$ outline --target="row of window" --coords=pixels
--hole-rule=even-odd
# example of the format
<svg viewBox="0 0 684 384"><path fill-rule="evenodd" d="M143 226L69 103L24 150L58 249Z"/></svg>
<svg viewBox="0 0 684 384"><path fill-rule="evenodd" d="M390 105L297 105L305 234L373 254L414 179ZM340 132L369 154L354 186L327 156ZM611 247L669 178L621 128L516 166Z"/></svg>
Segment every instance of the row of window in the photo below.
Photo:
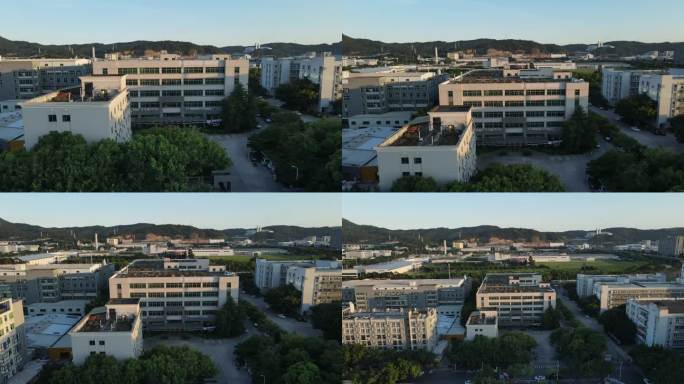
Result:
<svg viewBox="0 0 684 384"><path fill-rule="evenodd" d="M473 112L472 115L473 118L494 118L513 117L565 117L565 111L509 111L505 112L495 111L490 112Z"/></svg>
<svg viewBox="0 0 684 384"><path fill-rule="evenodd" d="M565 100L538 100L532 101L513 100L509 101L466 101L462 104L465 106L476 107L525 107L523 106L532 107L559 106L565 106L566 102Z"/></svg>
<svg viewBox="0 0 684 384"><path fill-rule="evenodd" d="M48 121L51 122L57 122L57 115L53 114L49 114L51 115L48 115ZM71 122L71 115L62 115L62 122Z"/></svg>
<svg viewBox="0 0 684 384"><path fill-rule="evenodd" d="M225 96L225 90L220 89L218 90L187 90L183 91L179 90L151 91L129 91L129 93L132 98L145 97L178 97L183 96L190 97L213 96Z"/></svg>
<svg viewBox="0 0 684 384"><path fill-rule="evenodd" d="M150 293L142 292L134 292L129 295L133 298L161 298L165 297L169 298L192 297L218 297L218 291L205 291L203 292L148 292Z"/></svg>
<svg viewBox="0 0 684 384"><path fill-rule="evenodd" d="M180 102L166 102L162 103L158 102L131 102L131 109L148 109L171 108L179 108L182 106L185 108L214 108L221 107L223 102L220 100L216 101L208 101L204 102L200 101L187 101L182 103Z"/></svg>
<svg viewBox="0 0 684 384"><path fill-rule="evenodd" d="M463 90L463 97L470 97L493 96L534 96L557 95L565 95L565 89L551 89L547 90L543 89L530 89L526 90ZM449 91L449 97L453 97L453 91Z"/></svg>
<svg viewBox="0 0 684 384"><path fill-rule="evenodd" d="M135 289L158 288L198 288L202 287L207 288L218 288L219 285L218 282L202 282L204 283L196 282L189 282L187 283L130 283L129 286L130 289Z"/></svg>
<svg viewBox="0 0 684 384"><path fill-rule="evenodd" d="M118 68L118 75L145 74L179 74L184 73L188 74L203 73L225 73L225 67L161 67L163 68L155 67L145 67L143 68ZM234 67L233 74L240 75L240 67ZM103 75L108 75L108 68L103 68Z"/></svg>
<svg viewBox="0 0 684 384"><path fill-rule="evenodd" d="M477 123L474 124L475 129L488 128L525 128L523 127L532 128L551 128L562 127L564 123L563 121L557 121L545 122L528 122L524 124L522 123L503 123L499 122Z"/></svg>
<svg viewBox="0 0 684 384"><path fill-rule="evenodd" d="M218 306L218 301L202 301L184 302L189 304L185 304L181 301L169 301L165 302L163 301L159 301L149 302L141 301L140 304L141 307L172 307L195 306L207 306L214 307Z"/></svg>
<svg viewBox="0 0 684 384"><path fill-rule="evenodd" d="M135 79L127 79L125 83L129 86L166 86L189 85L225 85L225 78L208 78L206 79Z"/></svg>

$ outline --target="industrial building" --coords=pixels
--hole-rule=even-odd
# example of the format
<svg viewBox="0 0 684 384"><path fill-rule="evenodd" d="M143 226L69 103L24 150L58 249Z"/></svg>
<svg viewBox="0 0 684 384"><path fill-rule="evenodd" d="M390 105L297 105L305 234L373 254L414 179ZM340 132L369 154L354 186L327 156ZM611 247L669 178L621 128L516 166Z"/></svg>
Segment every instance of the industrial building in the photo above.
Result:
<svg viewBox="0 0 684 384"><path fill-rule="evenodd" d="M91 74L92 68L91 59L54 59L40 58L36 59L24 58L6 58L0 57L0 101L13 100L27 100L51 92L66 88L79 87L79 77Z"/></svg>
<svg viewBox="0 0 684 384"><path fill-rule="evenodd" d="M574 78L572 72L557 70L550 68L535 69L525 68L508 68L500 70L473 70L439 85L439 105L445 107L461 106L472 107L472 116L478 144L485 146L510 146L545 145L560 141L563 123L571 117L577 108L588 109L589 84L584 80Z"/></svg>
<svg viewBox="0 0 684 384"><path fill-rule="evenodd" d="M225 266L210 265L209 259L165 259L143 259L134 261L119 271L109 279L110 299L126 299L139 298L143 324L145 330L182 330L186 331L201 330L213 324L217 310L224 306L230 296L237 303L239 290L239 277L235 274L226 271Z"/></svg>
<svg viewBox="0 0 684 384"><path fill-rule="evenodd" d="M652 274L615 275L599 275L577 274L576 281L576 290L578 297L584 297L593 296L595 291L594 286L598 283L614 283L627 284L631 282L657 282L662 283L666 282L666 275L663 273L656 273Z"/></svg>
<svg viewBox="0 0 684 384"><path fill-rule="evenodd" d="M486 275L476 295L476 306L479 311L496 311L498 324L502 326L536 326L541 325L544 313L550 308L556 308L556 292L546 283L542 283L542 275L533 273L511 274L502 274L491 273Z"/></svg>
<svg viewBox="0 0 684 384"><path fill-rule="evenodd" d="M677 348L684 348L684 300L669 300L647 301L630 299L627 303L626 308L626 315L635 324L637 329L636 336L637 341L650 347Z"/></svg>
<svg viewBox="0 0 684 384"><path fill-rule="evenodd" d="M213 55L193 57L183 57L179 55L163 52L157 57L132 58L109 54L106 60L96 60L93 64L93 74L97 76L126 75L126 85L129 91L132 125L137 126L152 126L162 124L206 124L207 121L220 119L222 100L232 93L238 83L247 91L248 85L249 63L246 58L234 58L229 55Z"/></svg>

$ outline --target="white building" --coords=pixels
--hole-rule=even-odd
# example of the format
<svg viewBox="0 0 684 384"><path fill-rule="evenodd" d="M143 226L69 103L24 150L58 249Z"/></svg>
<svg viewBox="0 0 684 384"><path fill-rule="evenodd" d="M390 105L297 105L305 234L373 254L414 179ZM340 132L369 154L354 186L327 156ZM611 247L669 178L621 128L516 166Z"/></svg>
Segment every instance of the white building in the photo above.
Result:
<svg viewBox="0 0 684 384"><path fill-rule="evenodd" d="M482 336L490 338L498 337L498 322L497 311L473 311L466 322L466 331L465 340L470 341L474 340L478 336Z"/></svg>
<svg viewBox="0 0 684 384"><path fill-rule="evenodd" d="M368 265L362 265L355 267L359 272L367 274L373 273L384 274L382 273L403 274L419 269L424 263L429 262L429 258L411 258L409 259L394 260L386 262Z"/></svg>
<svg viewBox="0 0 684 384"><path fill-rule="evenodd" d="M438 106L428 113L427 121L415 121L401 129L385 141L376 147L378 158L379 188L383 191L389 191L396 180L404 176L432 177L437 183L444 184L454 182L468 182L476 170L476 136L473 127L473 120L470 107Z"/></svg>
<svg viewBox="0 0 684 384"><path fill-rule="evenodd" d="M0 344L2 347L0 350L0 382L7 383L17 373L21 370L28 361L27 350L27 341L24 320L22 301L9 298L5 298L0 301Z"/></svg>
<svg viewBox="0 0 684 384"><path fill-rule="evenodd" d="M30 150L38 142L41 137L52 132L69 132L83 136L86 141L90 143L96 142L106 139L111 139L117 142L124 142L130 140L132 136L131 125L131 111L129 107L129 95L126 85L126 76L83 76L81 80L81 87L68 89L33 98L21 104L24 127L25 147Z"/></svg>
<svg viewBox="0 0 684 384"><path fill-rule="evenodd" d="M130 92L132 121L135 126L146 126L164 124L203 124L210 120L220 119L222 100L231 94L238 83L248 90L249 61L245 58L234 58L229 55L212 55L193 57L184 57L163 52L157 57L127 58L111 55L105 60L98 60L93 63L93 75L126 75L126 84Z"/></svg>
<svg viewBox="0 0 684 384"><path fill-rule="evenodd" d="M82 365L89 356L99 354L105 354L113 357L121 361L139 357L143 350L143 336L140 303L140 299L112 299L103 307L94 309L73 327L69 333L71 344L73 363L77 365Z"/></svg>
<svg viewBox="0 0 684 384"><path fill-rule="evenodd" d="M342 72L342 63L341 59L328 54L322 55L309 55L297 57L276 58L266 57L261 60L261 84L270 94L274 94L277 88L294 80L307 79L319 86L320 98L318 108L320 112L329 111L333 102L341 98Z"/></svg>
<svg viewBox="0 0 684 384"><path fill-rule="evenodd" d="M677 348L684 348L684 300L641 301L632 299L627 302L626 311L627 316L636 326L637 330L636 337L637 341L650 347Z"/></svg>
<svg viewBox="0 0 684 384"><path fill-rule="evenodd" d="M224 266L212 266L207 259L151 259L147 260L137 260L122 269L109 279L110 298L121 299L139 298L142 311L143 326L149 330L200 330L215 320L216 311L225 305L229 297L237 303L239 290L239 277L235 274L226 271Z"/></svg>
<svg viewBox="0 0 684 384"><path fill-rule="evenodd" d="M439 85L439 102L441 106L470 106L478 143L482 145L501 146L542 145L560 141L563 123L580 107L587 111L588 106L589 84L583 80L573 78L572 72L543 68L531 69L474 70Z"/></svg>
<svg viewBox="0 0 684 384"><path fill-rule="evenodd" d="M668 74L649 74L641 76L639 88L639 92L645 94L657 103L657 117L656 122L659 127L664 127L672 117L684 114L684 70L679 70L671 69Z"/></svg>
<svg viewBox="0 0 684 384"><path fill-rule="evenodd" d="M389 249L374 249L370 250L348 250L343 254L343 259L370 259L378 257L388 257L393 255L393 250Z"/></svg>
<svg viewBox="0 0 684 384"><path fill-rule="evenodd" d="M663 273L656 273L654 274L615 275L596 275L578 274L576 278L576 290L578 297L586 297L594 295L594 286L598 283L618 283L627 284L631 282L658 282L662 283L666 282L666 275Z"/></svg>
<svg viewBox="0 0 684 384"><path fill-rule="evenodd" d="M616 105L620 100L640 94L640 80L642 75L657 72L655 71L643 71L608 67L602 69L602 96L612 105Z"/></svg>
<svg viewBox="0 0 684 384"><path fill-rule="evenodd" d="M489 273L485 277L476 295L476 308L481 311L496 311L499 324L503 326L532 326L541 325L544 312L550 308L556 308L556 292L549 284L543 283L541 274L525 273L521 274Z"/></svg>

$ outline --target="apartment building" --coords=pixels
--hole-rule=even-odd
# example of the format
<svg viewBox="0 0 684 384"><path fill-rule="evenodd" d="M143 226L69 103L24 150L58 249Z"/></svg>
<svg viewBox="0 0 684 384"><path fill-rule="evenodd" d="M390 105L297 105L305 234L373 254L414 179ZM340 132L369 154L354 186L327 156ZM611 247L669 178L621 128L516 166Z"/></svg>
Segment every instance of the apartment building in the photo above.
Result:
<svg viewBox="0 0 684 384"><path fill-rule="evenodd" d="M432 177L439 183L444 184L454 182L468 182L476 170L476 132L473 128L473 114L471 106L437 106L430 111L426 119L417 119L399 130L376 147L379 178L379 189L383 191L389 191L396 180L405 176L413 176Z"/></svg>
<svg viewBox="0 0 684 384"><path fill-rule="evenodd" d="M125 142L131 139L132 135L131 126L131 111L129 101L129 92L127 88L127 76L81 76L81 86L71 88L37 97L21 103L24 126L25 147L29 149L36 145L41 137L52 132L69 132L83 136L86 141L91 143L109 139L119 142Z"/></svg>
<svg viewBox="0 0 684 384"><path fill-rule="evenodd" d="M470 315L466 323L466 331L465 340L470 341L474 340L478 336L482 336L492 338L498 337L498 324L497 311L473 311Z"/></svg>
<svg viewBox="0 0 684 384"><path fill-rule="evenodd" d="M541 325L544 312L550 308L556 308L556 292L546 283L542 283L542 275L530 273L516 274L499 274L491 273L486 275L476 295L476 308L481 311L496 311L499 326L536 326Z"/></svg>
<svg viewBox="0 0 684 384"><path fill-rule="evenodd" d="M645 71L616 68L603 68L602 73L602 95L613 106L623 99L640 94L640 80L642 75L653 73L657 73L657 71Z"/></svg>
<svg viewBox="0 0 684 384"><path fill-rule="evenodd" d="M471 289L471 279L464 277L463 278L447 279L386 280L365 280L343 281L342 286L342 302L353 302L356 308L362 312L369 312L377 310L423 309L436 308L439 315L457 316L460 312L460 308Z"/></svg>
<svg viewBox="0 0 684 384"><path fill-rule="evenodd" d="M627 303L626 308L626 315L637 327L636 340L640 343L652 347L675 348L684 348L684 300L674 300L646 301L630 299Z"/></svg>
<svg viewBox="0 0 684 384"><path fill-rule="evenodd" d="M149 126L161 124L204 124L209 120L220 119L222 100L232 93L239 82L246 91L248 87L249 61L244 58L234 58L229 55L211 55L188 58L162 52L158 57L128 58L110 54L106 60L98 60L93 63L93 75L126 75L126 84L129 90L132 122L134 126Z"/></svg>
<svg viewBox="0 0 684 384"><path fill-rule="evenodd" d="M657 103L657 113L656 124L660 127L665 127L671 118L684 114L684 69L670 69L668 73L652 74L643 75L640 79L639 92L648 96Z"/></svg>
<svg viewBox="0 0 684 384"><path fill-rule="evenodd" d="M470 106L478 143L485 146L510 146L543 145L557 142L561 139L562 127L565 121L570 118L579 106L586 111L588 107L589 84L584 80L573 78L572 72L555 70L550 68L534 69L520 69L511 68L499 70L474 70L439 85L439 106Z"/></svg>
<svg viewBox="0 0 684 384"><path fill-rule="evenodd" d="M90 313L82 318L69 332L73 364L82 365L89 356L99 354L105 354L113 357L121 361L139 357L143 351L143 335L140 303L140 299L112 299L103 307L93 309Z"/></svg>
<svg viewBox="0 0 684 384"><path fill-rule="evenodd" d="M302 293L300 313L307 313L312 306L339 301L341 300L342 272L341 266L339 264L334 268L310 266L293 266L288 268L287 272L286 283L292 285Z"/></svg>
<svg viewBox="0 0 684 384"><path fill-rule="evenodd" d="M0 348L0 382L4 383L8 383L13 376L22 369L29 358L27 354L27 342L22 305L22 301L8 298L0 300L0 344L3 348Z"/></svg>
<svg viewBox="0 0 684 384"><path fill-rule="evenodd" d="M33 98L43 94L66 88L79 86L79 77L91 74L92 70L91 59L44 59L4 58L0 57L0 101L9 100L24 100Z"/></svg>
<svg viewBox="0 0 684 384"><path fill-rule="evenodd" d="M269 57L261 58L261 85L273 96L278 87L296 80L307 79L319 86L319 100L318 111L323 112L331 111L332 103L342 97L342 59L329 54L316 55L316 54L303 55L305 56L279 58Z"/></svg>
<svg viewBox="0 0 684 384"><path fill-rule="evenodd" d="M344 312L342 320L342 344L357 344L375 348L402 350L417 350L422 349L430 351L434 349L438 341L437 330L437 311L433 308L420 310L414 309L380 312L358 312L351 310Z"/></svg>
<svg viewBox="0 0 684 384"><path fill-rule="evenodd" d="M645 282L631 282L627 284L611 283L598 283L594 285L594 294L599 299L601 312L626 304L630 299L643 300L661 300L679 298L684 298L684 284L675 283Z"/></svg>
<svg viewBox="0 0 684 384"><path fill-rule="evenodd" d="M449 77L433 72L421 72L401 67L393 68L383 68L366 71L352 72L345 79L343 86L343 117L352 117L356 115L377 114L400 111L415 111L422 108L428 108L436 104L438 100L438 85Z"/></svg>
<svg viewBox="0 0 684 384"><path fill-rule="evenodd" d="M22 299L26 305L42 302L58 302L64 300L92 300L106 293L108 278L114 274L114 265L103 263L93 264L41 264L37 265L25 264L6 264L0 265L0 297Z"/></svg>
<svg viewBox="0 0 684 384"><path fill-rule="evenodd" d="M235 274L226 271L224 266L211 266L208 259L146 259L133 261L109 279L109 290L111 299L126 299L139 298L143 327L148 330L200 330L214 323L216 311L225 305L229 297L237 302L239 290L239 277Z"/></svg>
<svg viewBox="0 0 684 384"><path fill-rule="evenodd" d="M658 245L658 253L661 255L671 257L678 257L684 255L684 236L680 235L675 236L667 236L659 240Z"/></svg>
<svg viewBox="0 0 684 384"><path fill-rule="evenodd" d="M632 282L657 282L662 283L666 282L666 275L663 273L655 273L653 274L614 275L596 275L578 274L576 278L576 290L578 297L586 297L594 295L594 286L598 283L615 283L626 284Z"/></svg>

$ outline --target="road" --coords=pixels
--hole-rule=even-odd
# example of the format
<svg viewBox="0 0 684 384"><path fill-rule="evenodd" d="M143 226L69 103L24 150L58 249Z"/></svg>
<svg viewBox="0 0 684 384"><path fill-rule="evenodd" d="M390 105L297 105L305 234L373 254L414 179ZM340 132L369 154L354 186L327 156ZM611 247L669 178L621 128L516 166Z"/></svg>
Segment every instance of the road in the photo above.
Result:
<svg viewBox="0 0 684 384"><path fill-rule="evenodd" d="M322 332L312 327L311 323L299 321L291 318L282 318L276 313L269 308L268 304L264 302L263 298L259 298L245 293L240 293L240 300L244 300L254 305L264 313L272 321L287 332L289 332L308 337L322 337Z"/></svg>
<svg viewBox="0 0 684 384"><path fill-rule="evenodd" d="M225 135L207 135L208 139L217 143L227 152L233 163L231 170L231 182L232 192L281 192L285 190L283 186L275 180L270 170L266 167L260 164L255 165L250 161L249 156L248 139L254 132Z"/></svg>
<svg viewBox="0 0 684 384"><path fill-rule="evenodd" d="M613 356L615 369L611 377L619 379L627 384L643 384L643 376L638 368L631 362L632 360L628 353L615 343L611 338L607 337L607 352ZM586 327L595 331L603 333L603 328L596 319L586 316L577 305L576 303L566 296L562 289L557 289L558 296L568 308L575 316L579 322Z"/></svg>
<svg viewBox="0 0 684 384"><path fill-rule="evenodd" d="M614 147L610 144L600 139L601 148L595 150L587 154L577 155L552 155L540 152L532 151L532 156L523 156L522 153L509 149L479 154L477 164L478 170L483 170L496 163L500 163L505 165L518 164L528 164L545 170L550 173L557 175L567 192L590 192L590 188L586 179L586 169L589 162L598 158ZM504 156L499 155L501 151L505 151L508 154Z"/></svg>
<svg viewBox="0 0 684 384"><path fill-rule="evenodd" d="M411 383L420 384L463 384L467 380L473 380L473 374L469 374L464 372L457 372L447 368L441 368L433 370L431 373L426 374L415 380Z"/></svg>
<svg viewBox="0 0 684 384"><path fill-rule="evenodd" d="M590 111L606 118L622 130L622 132L638 141L645 146L652 148L662 148L677 152L684 152L684 144L678 143L675 137L669 133L665 136L659 136L647 131L643 130L639 132L633 131L630 127L619 120L621 117L612 110L604 110L594 107L589 107Z"/></svg>
<svg viewBox="0 0 684 384"><path fill-rule="evenodd" d="M248 384L252 382L246 368L239 368L235 366L233 353L235 346L258 332L251 326L247 327L248 332L237 338L229 339L206 339L192 336L158 335L144 338L144 350L150 350L160 344L165 344L171 346L186 346L199 351L205 354L210 358L217 368L219 372L216 378L220 384Z"/></svg>

